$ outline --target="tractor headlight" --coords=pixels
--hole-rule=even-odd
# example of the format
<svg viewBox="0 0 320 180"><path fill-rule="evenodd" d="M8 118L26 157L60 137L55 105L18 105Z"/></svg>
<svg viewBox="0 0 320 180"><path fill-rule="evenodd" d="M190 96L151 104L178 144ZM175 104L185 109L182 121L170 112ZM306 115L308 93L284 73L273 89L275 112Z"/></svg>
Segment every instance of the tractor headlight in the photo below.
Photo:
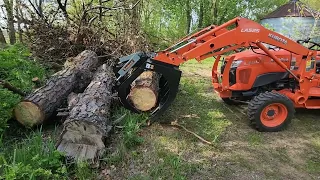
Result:
<svg viewBox="0 0 320 180"><path fill-rule="evenodd" d="M243 61L241 60L236 60L232 62L231 67L231 68L235 68L239 66Z"/></svg>

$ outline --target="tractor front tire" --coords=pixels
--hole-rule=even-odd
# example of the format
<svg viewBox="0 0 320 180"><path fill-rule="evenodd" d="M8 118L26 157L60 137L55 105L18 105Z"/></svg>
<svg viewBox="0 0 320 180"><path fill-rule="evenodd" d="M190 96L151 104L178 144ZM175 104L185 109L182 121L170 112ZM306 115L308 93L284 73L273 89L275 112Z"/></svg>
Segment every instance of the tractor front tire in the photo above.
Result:
<svg viewBox="0 0 320 180"><path fill-rule="evenodd" d="M251 125L259 131L270 132L275 132L283 130L291 121L294 115L295 111L293 103L289 98L279 93L275 92L266 92L260 94L252 99L249 103L248 108L248 114Z"/></svg>

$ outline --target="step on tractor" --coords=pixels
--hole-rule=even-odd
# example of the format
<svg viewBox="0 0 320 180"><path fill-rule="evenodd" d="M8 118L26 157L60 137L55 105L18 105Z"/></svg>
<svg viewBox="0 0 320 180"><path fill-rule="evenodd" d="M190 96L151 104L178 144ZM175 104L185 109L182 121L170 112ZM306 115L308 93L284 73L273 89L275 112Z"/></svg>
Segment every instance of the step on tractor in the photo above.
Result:
<svg viewBox="0 0 320 180"><path fill-rule="evenodd" d="M295 108L320 109L320 50L320 44L313 42L309 39L294 41L278 33L265 28L258 23L242 17L237 17L219 26L213 25L205 28L200 31L182 38L178 43L162 51L152 53L138 52L121 58L115 69L118 83L116 87L123 106L135 112L140 113L130 102L127 97L130 90L130 85L143 71L153 71L161 75L159 86L158 101L156 106L150 111L151 119L162 113L168 108L175 98L178 90L181 73L179 65L193 59L201 61L210 57L215 57L212 70L212 82L214 89L226 104L248 103L247 114L252 126L261 131L279 131L286 127L294 116Z"/></svg>

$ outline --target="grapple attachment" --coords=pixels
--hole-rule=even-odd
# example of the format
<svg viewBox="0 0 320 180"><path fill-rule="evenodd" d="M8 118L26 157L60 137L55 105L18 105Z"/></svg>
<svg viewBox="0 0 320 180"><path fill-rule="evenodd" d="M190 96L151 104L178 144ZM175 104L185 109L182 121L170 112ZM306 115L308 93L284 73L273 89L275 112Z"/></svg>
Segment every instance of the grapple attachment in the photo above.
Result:
<svg viewBox="0 0 320 180"><path fill-rule="evenodd" d="M178 91L179 84L181 75L181 72L178 67L169 64L163 63L153 59L156 55L154 53L146 54L148 53L139 52L128 56L120 58L119 63L115 66L114 71L117 78L117 82L116 89L121 102L124 107L134 112L139 113L143 113L135 108L132 104L128 98L128 94L130 93L131 83L141 74L145 71L154 71L160 75L159 89L158 98L156 106L147 112L153 117L162 113L168 108L175 98Z"/></svg>

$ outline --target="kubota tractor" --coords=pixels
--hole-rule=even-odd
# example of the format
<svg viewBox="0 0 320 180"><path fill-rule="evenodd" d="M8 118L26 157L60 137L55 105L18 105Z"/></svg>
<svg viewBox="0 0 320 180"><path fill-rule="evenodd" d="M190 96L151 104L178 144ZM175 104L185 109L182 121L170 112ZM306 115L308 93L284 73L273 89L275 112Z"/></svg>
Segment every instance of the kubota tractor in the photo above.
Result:
<svg viewBox="0 0 320 180"><path fill-rule="evenodd" d="M248 105L248 116L251 123L256 128L261 131L278 131L282 129L290 122L294 115L296 108L320 109L320 51L314 50L320 48L320 44L306 40L299 40L296 42L282 35L267 29L255 22L245 18L238 17L219 26L210 26L192 35L183 38L180 42L165 50L155 53L147 53L139 52L126 57L121 58L118 65L115 69L117 76L118 84L117 88L122 104L127 108L135 112L139 112L127 99L131 84L143 71L150 70L157 72L161 75L158 102L156 107L150 111L152 116L163 113L167 107L171 104L175 97L178 89L181 73L179 69L179 65L189 60L194 59L200 61L210 57L215 57L212 72L212 82L215 90L226 103L233 104L240 102L246 102ZM232 52L234 53L226 57L222 55ZM309 48L304 46L305 43L310 44Z"/></svg>

